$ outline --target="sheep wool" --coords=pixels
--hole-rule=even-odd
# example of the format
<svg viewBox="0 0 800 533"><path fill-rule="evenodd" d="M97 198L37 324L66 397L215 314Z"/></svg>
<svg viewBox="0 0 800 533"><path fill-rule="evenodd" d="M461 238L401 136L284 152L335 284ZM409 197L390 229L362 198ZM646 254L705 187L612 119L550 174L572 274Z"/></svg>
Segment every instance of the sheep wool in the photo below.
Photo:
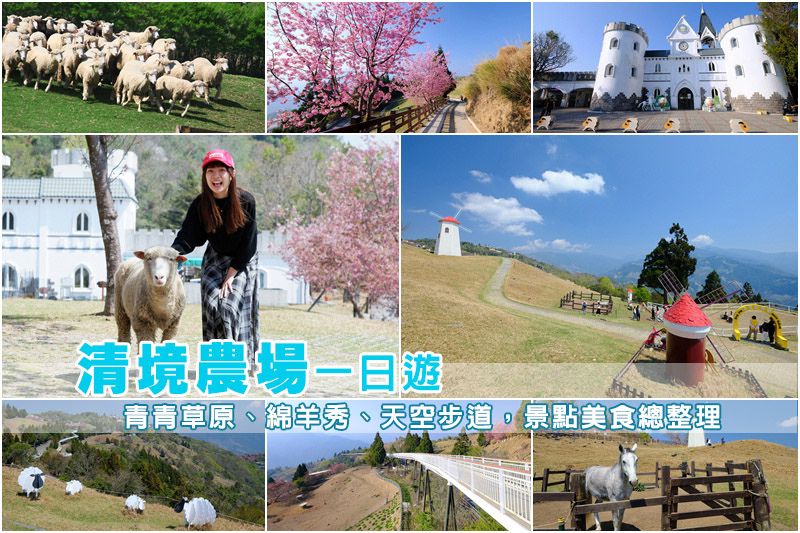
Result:
<svg viewBox="0 0 800 533"><path fill-rule="evenodd" d="M126 509L140 513L144 511L145 507L145 500L134 494L135 495L131 495L126 499L125 504Z"/></svg>
<svg viewBox="0 0 800 533"><path fill-rule="evenodd" d="M70 480L66 485L66 495L75 495L82 491L82 485L79 481L75 480Z"/></svg>
<svg viewBox="0 0 800 533"><path fill-rule="evenodd" d="M36 467L27 467L18 475L18 483L22 490L29 498L32 492L37 498L39 492L44 485L45 476L42 470Z"/></svg>
<svg viewBox="0 0 800 533"><path fill-rule="evenodd" d="M208 524L213 524L216 519L216 513L212 504L207 500L201 497L195 498L189 501L185 497L173 508L177 512L184 511L184 526L191 527L199 527Z"/></svg>

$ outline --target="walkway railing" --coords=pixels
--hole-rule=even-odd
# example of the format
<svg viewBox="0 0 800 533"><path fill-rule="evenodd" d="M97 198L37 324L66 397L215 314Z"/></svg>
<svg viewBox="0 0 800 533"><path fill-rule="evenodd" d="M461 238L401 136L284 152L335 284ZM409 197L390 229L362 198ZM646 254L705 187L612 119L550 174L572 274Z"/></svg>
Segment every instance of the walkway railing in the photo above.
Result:
<svg viewBox="0 0 800 533"><path fill-rule="evenodd" d="M387 115L375 118L363 122L361 117L354 117L349 125L328 130L325 133L393 133L399 130L407 132L416 132L426 120L447 103L448 99L442 97L423 106L413 107L399 113L393 110Z"/></svg>
<svg viewBox="0 0 800 533"><path fill-rule="evenodd" d="M394 453L394 457L418 462L456 487L508 530L529 531L531 527L532 497L532 472L530 463L477 457L410 453Z"/></svg>

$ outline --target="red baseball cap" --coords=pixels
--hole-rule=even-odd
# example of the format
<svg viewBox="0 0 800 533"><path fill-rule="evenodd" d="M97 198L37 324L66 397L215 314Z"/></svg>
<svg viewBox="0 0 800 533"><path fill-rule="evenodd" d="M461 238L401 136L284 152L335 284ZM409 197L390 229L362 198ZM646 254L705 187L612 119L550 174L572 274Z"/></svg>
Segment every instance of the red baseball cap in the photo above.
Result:
<svg viewBox="0 0 800 533"><path fill-rule="evenodd" d="M203 169L210 163L216 161L220 162L229 167L235 169L234 161L230 153L225 150L217 149L208 152L205 157L202 164Z"/></svg>

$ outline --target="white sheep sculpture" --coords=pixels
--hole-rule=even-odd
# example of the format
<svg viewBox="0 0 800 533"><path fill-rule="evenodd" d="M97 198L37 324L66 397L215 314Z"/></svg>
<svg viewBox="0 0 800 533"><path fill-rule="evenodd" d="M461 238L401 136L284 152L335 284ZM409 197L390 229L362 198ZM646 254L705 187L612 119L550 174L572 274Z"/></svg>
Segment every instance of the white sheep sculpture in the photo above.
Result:
<svg viewBox="0 0 800 533"><path fill-rule="evenodd" d="M216 519L216 512L212 504L207 500L200 497L189 500L185 496L173 507L176 513L184 512L184 526L188 528L193 527L198 528L208 524L212 526Z"/></svg>
<svg viewBox="0 0 800 533"><path fill-rule="evenodd" d="M74 480L70 480L66 485L66 494L71 496L72 495L76 495L82 491L82 485L80 481Z"/></svg>
<svg viewBox="0 0 800 533"><path fill-rule="evenodd" d="M185 304L185 293L183 284L177 272L177 264L187 260L171 247L155 246L143 251L134 252L135 257L127 260L120 265L114 278L118 298L115 310L119 342L131 342L131 326L139 342L148 341L156 342L156 329L162 329L162 342L174 338Z"/></svg>
<svg viewBox="0 0 800 533"><path fill-rule="evenodd" d="M145 508L145 500L134 494L129 496L126 500L125 503L126 510L140 514L144 512Z"/></svg>
<svg viewBox="0 0 800 533"><path fill-rule="evenodd" d="M27 467L18 475L18 483L22 490L22 491L26 493L26 497L31 497L31 499L38 499L39 493L43 487L45 482L45 476L42 470L36 467Z"/></svg>

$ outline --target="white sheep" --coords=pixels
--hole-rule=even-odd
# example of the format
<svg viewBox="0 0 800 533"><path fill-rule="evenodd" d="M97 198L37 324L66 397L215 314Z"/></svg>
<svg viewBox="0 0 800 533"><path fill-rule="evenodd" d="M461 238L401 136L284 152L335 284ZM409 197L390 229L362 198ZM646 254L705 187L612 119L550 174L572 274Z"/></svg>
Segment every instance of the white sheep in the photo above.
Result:
<svg viewBox="0 0 800 533"><path fill-rule="evenodd" d="M153 52L158 52L163 54L171 59L174 58L174 52L177 47L176 40L171 38L162 38L156 40L153 45Z"/></svg>
<svg viewBox="0 0 800 533"><path fill-rule="evenodd" d="M184 526L188 528L193 526L198 528L208 524L212 526L216 519L216 513L212 504L207 500L203 498L194 498L190 501L184 496L173 508L176 513L184 512Z"/></svg>
<svg viewBox="0 0 800 533"><path fill-rule="evenodd" d="M170 65L171 69L166 75L173 77L180 78L185 80L190 81L195 72L194 65L191 61L187 61L182 63L177 61L171 61Z"/></svg>
<svg viewBox="0 0 800 533"><path fill-rule="evenodd" d="M145 61L146 50L136 48L131 44L123 44L120 48L119 54L117 58L117 68L121 71L129 61Z"/></svg>
<svg viewBox="0 0 800 533"><path fill-rule="evenodd" d="M160 112L164 112L163 101L169 98L170 104L169 108L166 112L166 116L170 113L176 101L180 101L181 106L186 101L186 108L181 114L181 118L186 114L190 106L193 94L197 94L198 98L202 98L208 90L205 82L199 80L192 82L179 78L167 76L163 76L157 79L155 87L155 98Z"/></svg>
<svg viewBox="0 0 800 533"><path fill-rule="evenodd" d="M27 86L28 81L32 75L36 74L36 82L33 90L38 90L38 85L43 76L49 79L45 92L48 92L54 78L58 72L60 63L63 58L62 50L50 51L42 47L34 47L29 51L24 64L25 78L23 84Z"/></svg>
<svg viewBox="0 0 800 533"><path fill-rule="evenodd" d="M171 61L166 57L159 53L153 53L144 63L149 69L156 68L158 77L160 77L170 72L172 67Z"/></svg>
<svg viewBox="0 0 800 533"><path fill-rule="evenodd" d="M79 481L75 480L70 480L66 485L66 494L72 496L70 495L75 495L82 491L82 485Z"/></svg>
<svg viewBox="0 0 800 533"><path fill-rule="evenodd" d="M216 86L217 90L214 100L217 101L221 92L222 73L228 70L228 60L225 58L217 58L214 65L207 59L200 57L193 60L195 71L194 78L206 82L209 91ZM207 93L204 101L210 105Z"/></svg>
<svg viewBox="0 0 800 533"><path fill-rule="evenodd" d="M20 64L24 62L28 51L24 46L17 46L7 43L3 43L2 53L3 61L3 68L5 72L4 83L7 82L10 72L17 70Z"/></svg>
<svg viewBox="0 0 800 533"><path fill-rule="evenodd" d="M76 77L82 81L83 87L82 99L85 101L91 97L96 87L99 87L105 64L105 56L101 56L81 62L78 66L76 73Z"/></svg>
<svg viewBox="0 0 800 533"><path fill-rule="evenodd" d="M133 512L139 513L139 514L143 513L145 509L145 505L146 501L134 494L129 496L126 500L125 503L126 510Z"/></svg>
<svg viewBox="0 0 800 533"><path fill-rule="evenodd" d="M55 31L58 33L66 33L68 32L67 28L70 23L67 19L61 18L60 18L55 21Z"/></svg>
<svg viewBox="0 0 800 533"><path fill-rule="evenodd" d="M62 48L63 57L59 68L57 80L61 86L68 85L74 85L74 81L77 69L81 61L85 56L85 50L82 44L68 44Z"/></svg>
<svg viewBox="0 0 800 533"><path fill-rule="evenodd" d="M5 45L7 43L16 46L22 46L29 47L30 39L30 34L26 33L22 33L18 31L12 31L4 34L2 41Z"/></svg>
<svg viewBox="0 0 800 533"><path fill-rule="evenodd" d="M47 43L47 48L50 50L55 50L60 49L67 45L72 44L73 40L73 35L65 33L54 33L48 38Z"/></svg>
<svg viewBox="0 0 800 533"><path fill-rule="evenodd" d="M43 487L45 482L45 475L38 467L27 467L18 475L18 483L22 490L26 493L26 497L31 497L32 493L34 499L38 498L39 492Z"/></svg>
<svg viewBox="0 0 800 533"><path fill-rule="evenodd" d="M134 42L142 45L148 42L152 44L158 38L159 34L159 28L155 26L149 26L142 32L130 32L129 35L133 43Z"/></svg>
<svg viewBox="0 0 800 533"><path fill-rule="evenodd" d="M29 41L31 47L46 47L47 43L47 39L44 33L40 31L38 31L31 34Z"/></svg>
<svg viewBox="0 0 800 533"><path fill-rule="evenodd" d="M174 338L185 304L185 293L182 281L177 273L177 263L187 260L174 249L163 246L156 246L143 251L134 252L135 257L122 263L116 273L114 279L118 298L115 313L118 331L118 342L131 342L131 325L139 342L148 341L155 342L156 329L162 329L162 342Z"/></svg>
<svg viewBox="0 0 800 533"><path fill-rule="evenodd" d="M43 27L40 16L23 17L18 24L18 28L20 32L32 34L32 33L43 30Z"/></svg>

